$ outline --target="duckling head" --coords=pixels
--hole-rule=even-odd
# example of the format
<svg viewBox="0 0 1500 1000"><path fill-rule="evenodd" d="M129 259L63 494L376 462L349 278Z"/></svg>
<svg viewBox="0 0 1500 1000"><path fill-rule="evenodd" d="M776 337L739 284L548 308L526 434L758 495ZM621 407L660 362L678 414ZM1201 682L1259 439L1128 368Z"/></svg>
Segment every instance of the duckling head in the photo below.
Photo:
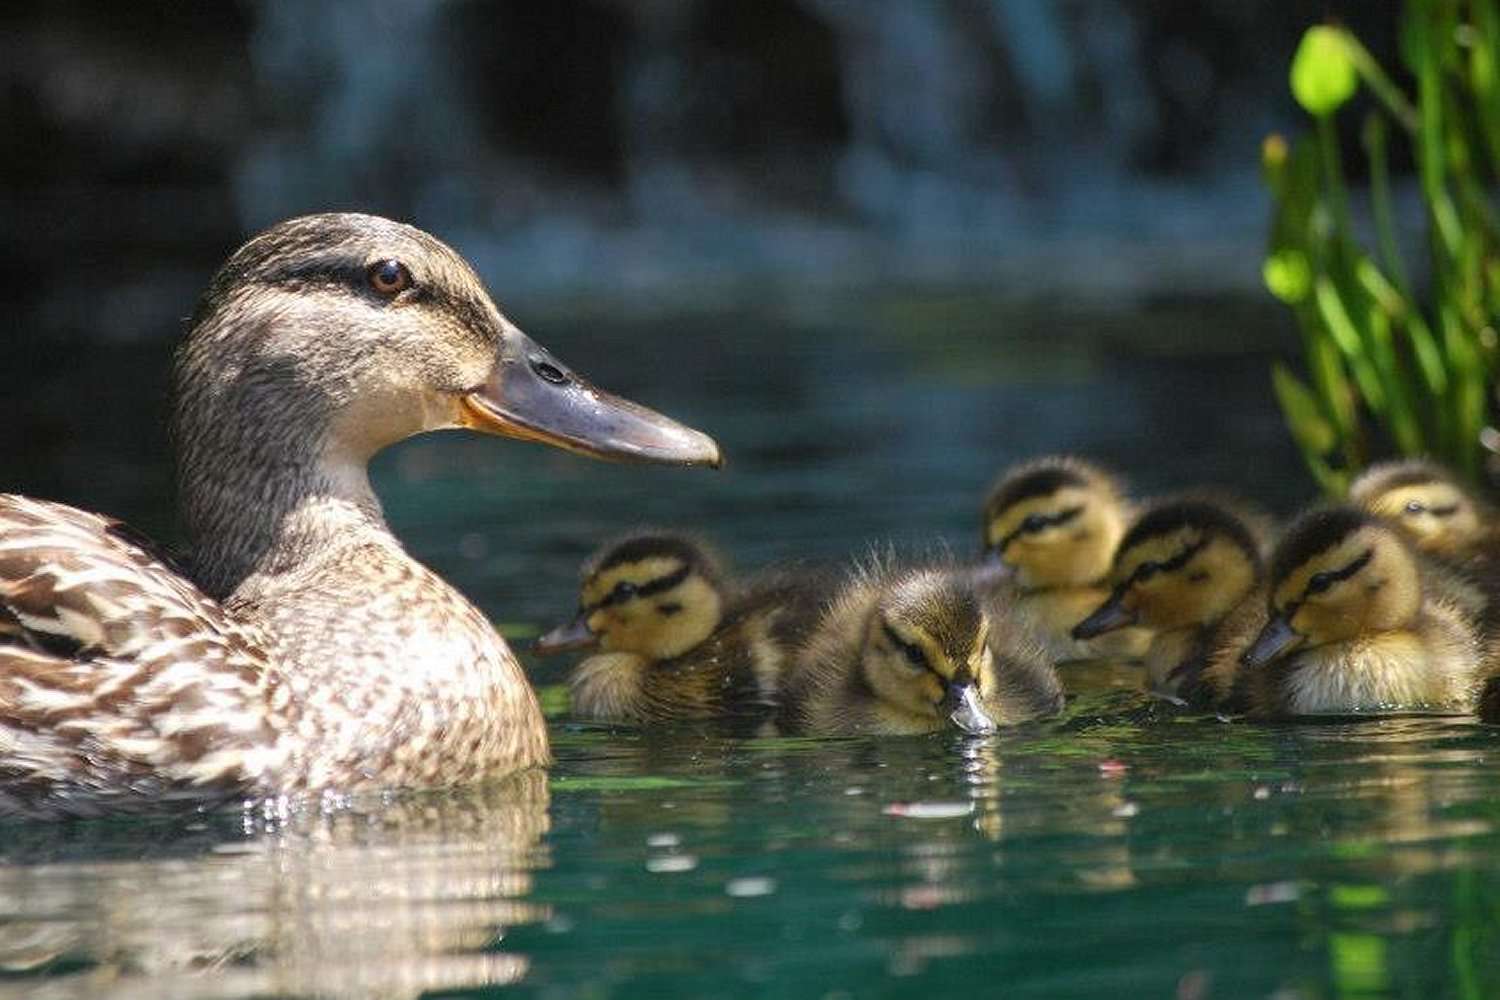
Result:
<svg viewBox="0 0 1500 1000"><path fill-rule="evenodd" d="M1121 541L1108 579L1113 588L1110 597L1071 631L1075 639L1089 639L1124 626L1140 624L1160 631L1210 624L1226 615L1260 580L1263 570L1255 538L1239 517L1218 503L1207 500L1191 499L1162 503L1150 509L1134 523Z"/></svg>
<svg viewBox="0 0 1500 1000"><path fill-rule="evenodd" d="M1101 578L1108 572L1112 555L1125 530L1127 518L1122 488L1113 477L1093 466L1073 458L1048 457L1021 465L1005 474L992 489L984 507L984 539L987 570L1013 578L1020 587L1031 589L1087 585Z"/></svg>
<svg viewBox="0 0 1500 1000"><path fill-rule="evenodd" d="M655 661L675 657L698 645L717 629L722 618L723 598L720 573L715 559L699 543L675 534L639 534L605 547L584 566L579 612L573 621L550 631L535 642L535 652L546 655L572 649L597 648L612 652L630 652Z"/></svg>
<svg viewBox="0 0 1500 1000"><path fill-rule="evenodd" d="M1484 519L1478 502L1447 469L1429 460L1413 459L1374 464L1351 484L1349 495L1351 502L1394 523L1419 550L1446 556L1456 555L1482 533Z"/></svg>
<svg viewBox="0 0 1500 1000"><path fill-rule="evenodd" d="M1301 648L1315 647L1363 635L1408 628L1419 612L1423 595L1418 566L1405 542L1387 522L1356 508L1341 506L1311 512L1298 519L1287 531L1273 554L1270 576L1270 621L1241 658L1247 666L1259 667Z"/></svg>
<svg viewBox="0 0 1500 1000"><path fill-rule="evenodd" d="M597 390L503 317L470 265L451 248L416 228L369 215L315 214L286 221L256 236L234 253L211 280L177 355L174 425L185 516L199 548L209 547L203 573L213 592L222 592L267 545L287 511L309 496L326 497L374 516L378 511L364 465L385 446L426 430L466 428L530 440L600 457L686 464L718 464L720 454L712 439L645 408Z"/></svg>
<svg viewBox="0 0 1500 1000"><path fill-rule="evenodd" d="M945 719L966 733L983 734L993 732L997 725L982 703L995 683L992 654L988 642L990 622L975 592L958 575L938 570L924 570L901 576L885 588L870 617L862 643L860 668L865 681L880 700L907 714L921 718Z"/></svg>

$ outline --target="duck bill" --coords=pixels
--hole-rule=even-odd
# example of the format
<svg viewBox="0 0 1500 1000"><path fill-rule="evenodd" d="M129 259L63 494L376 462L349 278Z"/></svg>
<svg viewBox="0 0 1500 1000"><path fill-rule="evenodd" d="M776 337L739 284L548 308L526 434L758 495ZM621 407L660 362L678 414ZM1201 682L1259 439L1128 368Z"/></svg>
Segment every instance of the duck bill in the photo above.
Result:
<svg viewBox="0 0 1500 1000"><path fill-rule="evenodd" d="M581 615L572 621L556 627L534 640L532 650L536 655L547 656L564 652L593 648L597 643L599 637L588 628L586 615Z"/></svg>
<svg viewBox="0 0 1500 1000"><path fill-rule="evenodd" d="M1116 592L1087 617L1072 628L1071 635L1076 640L1087 640L1121 628L1137 624L1139 616L1136 612L1125 607L1123 603L1123 594Z"/></svg>
<svg viewBox="0 0 1500 1000"><path fill-rule="evenodd" d="M988 735L994 733L998 727L983 705L976 685L971 681L955 681L949 685L940 709L947 713L948 719L963 732L972 735Z"/></svg>
<svg viewBox="0 0 1500 1000"><path fill-rule="evenodd" d="M1291 625L1288 619L1281 615L1275 615L1263 628L1253 643L1241 656L1241 662L1248 667L1256 668L1264 666L1294 648L1302 641L1302 637Z"/></svg>
<svg viewBox="0 0 1500 1000"><path fill-rule="evenodd" d="M484 387L461 397L459 424L471 429L546 444L595 458L678 465L719 467L722 463L719 447L711 437L645 407L597 389L519 331L509 327L505 333L497 362Z"/></svg>

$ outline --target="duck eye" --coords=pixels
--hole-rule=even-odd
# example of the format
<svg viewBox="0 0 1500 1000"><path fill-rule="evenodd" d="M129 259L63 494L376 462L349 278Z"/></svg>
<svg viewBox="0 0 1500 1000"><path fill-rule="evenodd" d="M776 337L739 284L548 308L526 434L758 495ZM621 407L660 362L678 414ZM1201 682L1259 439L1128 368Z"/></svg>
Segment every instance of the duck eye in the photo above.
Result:
<svg viewBox="0 0 1500 1000"><path fill-rule="evenodd" d="M637 590L636 586L628 581L621 581L613 588L612 597L616 600L624 601L633 598L636 594Z"/></svg>
<svg viewBox="0 0 1500 1000"><path fill-rule="evenodd" d="M370 265L367 274L369 283L372 289L384 296L393 296L411 287L412 277L407 267L396 259L385 259Z"/></svg>
<svg viewBox="0 0 1500 1000"><path fill-rule="evenodd" d="M1334 582L1334 575L1326 572L1320 572L1312 576L1308 581L1307 588L1307 593L1320 593L1326 591Z"/></svg>
<svg viewBox="0 0 1500 1000"><path fill-rule="evenodd" d="M1404 511L1409 514L1417 514L1425 512L1427 509L1425 505L1418 501L1412 500L1405 503Z"/></svg>
<svg viewBox="0 0 1500 1000"><path fill-rule="evenodd" d="M1048 525L1048 521L1046 517L1039 513L1033 513L1025 518L1021 525L1022 530L1028 533L1035 533L1040 531Z"/></svg>

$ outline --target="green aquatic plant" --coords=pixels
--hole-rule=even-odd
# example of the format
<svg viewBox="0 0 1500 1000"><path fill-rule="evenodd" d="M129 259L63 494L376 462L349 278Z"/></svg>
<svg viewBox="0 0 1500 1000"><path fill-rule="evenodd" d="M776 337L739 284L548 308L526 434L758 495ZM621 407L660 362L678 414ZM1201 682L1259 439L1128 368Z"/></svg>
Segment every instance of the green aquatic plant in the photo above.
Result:
<svg viewBox="0 0 1500 1000"><path fill-rule="evenodd" d="M1314 119L1314 130L1291 143L1273 134L1263 145L1261 163L1276 206L1263 276L1268 289L1294 311L1303 339L1305 378L1278 362L1272 382L1291 432L1315 478L1327 493L1340 497L1364 463L1380 450L1439 457L1471 479L1479 478L1490 406L1489 391L1500 355L1500 239L1494 194L1500 170L1500 4L1495 0L1408 0L1401 23L1401 49L1417 93L1413 101L1351 32L1334 25L1309 28L1294 56L1289 77L1293 97ZM1390 176L1392 132L1411 147L1427 226L1426 280L1419 286L1397 240ZM1372 99L1360 132L1368 167L1374 250L1365 249L1357 235L1338 139L1337 118L1362 85Z"/></svg>

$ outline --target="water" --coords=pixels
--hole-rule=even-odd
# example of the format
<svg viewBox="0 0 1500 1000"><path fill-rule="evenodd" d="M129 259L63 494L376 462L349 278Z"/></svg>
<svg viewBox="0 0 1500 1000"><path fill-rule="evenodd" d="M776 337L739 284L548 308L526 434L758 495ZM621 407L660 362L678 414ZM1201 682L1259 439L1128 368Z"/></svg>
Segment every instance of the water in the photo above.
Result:
<svg viewBox="0 0 1500 1000"><path fill-rule="evenodd" d="M696 726L649 733L552 719L556 767L481 789L336 803L287 815L232 812L188 819L0 826L0 997L538 996L847 997L929 995L1353 998L1500 994L1500 816L1494 732L1467 720L1407 718L1357 723L1277 726L1173 719L1123 693L1128 671L1070 675L1076 696L1066 718L978 742L945 737L877 740L736 740ZM734 314L617 317L598 307L517 319L584 373L716 433L731 460L723 474L604 466L536 448L454 435L408 443L378 461L375 476L396 532L518 636L555 622L573 606L576 564L600 539L636 523L688 525L708 532L747 568L786 557L843 558L882 538L912 550L973 547L979 496L1000 465L1036 452L1068 448L1116 463L1147 493L1215 480L1284 511L1308 497L1267 390L1267 356L1288 346L1284 316L1231 302L1164 302L1124 312L996 302L983 295L881 293L856 301L750 303ZM24 428L12 485L124 515L155 532L170 531L159 427L160 355L100 349L83 356L37 349L11 425ZM566 666L548 661L532 671L551 704Z"/></svg>

